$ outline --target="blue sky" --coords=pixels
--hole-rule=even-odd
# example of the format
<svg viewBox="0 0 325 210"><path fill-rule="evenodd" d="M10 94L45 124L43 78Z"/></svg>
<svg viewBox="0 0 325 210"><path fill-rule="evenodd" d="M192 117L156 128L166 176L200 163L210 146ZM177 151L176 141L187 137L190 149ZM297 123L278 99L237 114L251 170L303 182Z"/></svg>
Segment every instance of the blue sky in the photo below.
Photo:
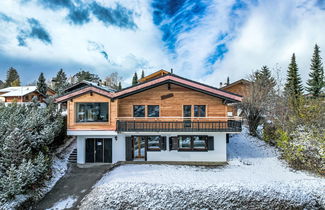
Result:
<svg viewBox="0 0 325 210"><path fill-rule="evenodd" d="M291 56L295 51L302 78L307 79L313 47L316 42L320 45L323 59L325 56L325 0L226 0L122 0L118 1L108 0L87 1L83 0L0 0L0 81L5 79L7 69L11 66L15 67L21 75L21 79L25 84L36 80L41 71L48 79L54 76L59 69L62 68L71 76L81 69L90 71L104 77L116 71L124 78L124 86L130 84L133 72L144 70L148 74L158 69L173 69L176 74L217 86L229 76L231 81L247 77L248 74L264 65L268 65L272 69L281 68L280 75L284 76Z"/></svg>

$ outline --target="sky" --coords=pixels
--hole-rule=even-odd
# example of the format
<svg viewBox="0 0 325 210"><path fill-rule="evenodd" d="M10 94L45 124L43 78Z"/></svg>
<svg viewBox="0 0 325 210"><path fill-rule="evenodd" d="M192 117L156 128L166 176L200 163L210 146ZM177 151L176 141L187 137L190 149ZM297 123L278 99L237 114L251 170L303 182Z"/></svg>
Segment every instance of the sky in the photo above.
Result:
<svg viewBox="0 0 325 210"><path fill-rule="evenodd" d="M146 75L160 69L173 70L175 74L217 87L229 77L231 82L244 78L254 71L267 64L276 76L277 73L284 79L291 55L296 54L299 71L304 82L308 79L310 61L315 43L321 47L321 58L325 58L325 0L161 0L19 0L0 0L0 80L5 80L8 68L12 66L18 70L23 84L27 84L36 80L42 71L49 80L62 68L70 76L83 69L96 74L103 78L113 72L118 72L123 78L123 87L130 85L133 73L144 70Z"/></svg>

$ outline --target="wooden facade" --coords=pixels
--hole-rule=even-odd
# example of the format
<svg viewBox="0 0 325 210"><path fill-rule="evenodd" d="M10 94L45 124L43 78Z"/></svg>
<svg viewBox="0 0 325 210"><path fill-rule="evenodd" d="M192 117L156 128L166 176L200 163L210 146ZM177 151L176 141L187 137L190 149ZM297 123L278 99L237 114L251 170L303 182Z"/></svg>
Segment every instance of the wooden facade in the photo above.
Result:
<svg viewBox="0 0 325 210"><path fill-rule="evenodd" d="M249 95L249 92L250 82L246 80L242 79L235 82L221 88L223 90L237 94L238 94L244 97Z"/></svg>
<svg viewBox="0 0 325 210"><path fill-rule="evenodd" d="M72 98L67 101L68 111L68 130L106 130L115 131L116 129L117 121L146 121L165 122L176 121L183 122L183 105L192 105L191 118L186 120L207 122L208 121L221 121L225 122L228 120L227 113L231 107L224 103L224 100L195 90L172 84L165 84L125 97L118 99L113 99L105 95L105 96L92 91L83 93ZM109 104L108 108L109 118L108 122L76 122L76 103L90 103L92 102L96 103L105 102ZM206 105L206 117L194 117L193 105ZM133 117L133 105L145 105L145 117ZM159 105L159 117L148 117L147 115L148 105Z"/></svg>

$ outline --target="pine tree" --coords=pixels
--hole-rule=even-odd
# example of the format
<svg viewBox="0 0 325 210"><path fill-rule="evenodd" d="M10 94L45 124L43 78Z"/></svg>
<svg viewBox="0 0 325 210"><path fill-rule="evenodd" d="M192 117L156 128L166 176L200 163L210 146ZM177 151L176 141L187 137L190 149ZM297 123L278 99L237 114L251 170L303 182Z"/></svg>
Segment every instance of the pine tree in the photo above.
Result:
<svg viewBox="0 0 325 210"><path fill-rule="evenodd" d="M291 104L295 108L297 108L299 104L299 98L302 96L303 92L302 82L300 76L298 72L298 67L296 61L295 54L293 54L288 68L287 77L287 81L285 85L285 93L289 98L289 100Z"/></svg>
<svg viewBox="0 0 325 210"><path fill-rule="evenodd" d="M77 79L77 82L80 82L84 80L92 82L98 82L100 79L98 75L90 73L89 71L85 71L83 70L74 75L74 77L78 78Z"/></svg>
<svg viewBox="0 0 325 210"><path fill-rule="evenodd" d="M18 73L17 70L12 67L11 66L7 72L7 78L5 82L5 87L10 87L13 83L16 86L20 86L20 78Z"/></svg>
<svg viewBox="0 0 325 210"><path fill-rule="evenodd" d="M37 84L37 88L38 92L44 95L46 95L47 91L47 87L46 80L43 73L41 73L38 79Z"/></svg>
<svg viewBox="0 0 325 210"><path fill-rule="evenodd" d="M144 70L142 70L141 79L145 77Z"/></svg>
<svg viewBox="0 0 325 210"><path fill-rule="evenodd" d="M57 73L56 77L53 78L54 86L54 90L58 93L56 94L61 95L63 91L67 88L68 84L66 75L64 71L62 70L64 69L60 69Z"/></svg>
<svg viewBox="0 0 325 210"><path fill-rule="evenodd" d="M308 87L306 88L309 93L310 94L315 97L321 96L320 95L325 84L324 83L324 72L321 60L322 59L320 56L320 50L318 45L316 44L314 48L314 51L313 56L311 60L310 72L309 75L310 79L307 82Z"/></svg>
<svg viewBox="0 0 325 210"><path fill-rule="evenodd" d="M122 88L121 82L119 82L118 86L118 90L121 90Z"/></svg>
<svg viewBox="0 0 325 210"><path fill-rule="evenodd" d="M136 71L135 73L132 80L132 85L134 85L138 84L138 77Z"/></svg>
<svg viewBox="0 0 325 210"><path fill-rule="evenodd" d="M271 72L267 66L262 66L261 70L256 72L257 75L255 76L261 81L265 81L263 82L267 81L268 82L270 86L274 87L276 85L276 81L275 80L273 76L272 78Z"/></svg>

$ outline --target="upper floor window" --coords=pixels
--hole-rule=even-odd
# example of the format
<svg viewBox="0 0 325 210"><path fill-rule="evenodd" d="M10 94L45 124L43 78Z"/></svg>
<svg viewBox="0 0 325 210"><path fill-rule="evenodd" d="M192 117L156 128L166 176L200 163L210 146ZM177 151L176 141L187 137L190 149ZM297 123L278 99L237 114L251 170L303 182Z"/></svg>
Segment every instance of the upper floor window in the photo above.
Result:
<svg viewBox="0 0 325 210"><path fill-rule="evenodd" d="M76 122L108 122L108 103L76 103Z"/></svg>
<svg viewBox="0 0 325 210"><path fill-rule="evenodd" d="M134 105L133 108L133 116L136 117L145 117L145 105Z"/></svg>
<svg viewBox="0 0 325 210"><path fill-rule="evenodd" d="M148 105L148 117L159 117L159 105Z"/></svg>
<svg viewBox="0 0 325 210"><path fill-rule="evenodd" d="M206 106L204 105L194 105L194 117L206 117Z"/></svg>
<svg viewBox="0 0 325 210"><path fill-rule="evenodd" d="M189 105L184 105L183 108L183 117L191 117L191 107L193 106Z"/></svg>

